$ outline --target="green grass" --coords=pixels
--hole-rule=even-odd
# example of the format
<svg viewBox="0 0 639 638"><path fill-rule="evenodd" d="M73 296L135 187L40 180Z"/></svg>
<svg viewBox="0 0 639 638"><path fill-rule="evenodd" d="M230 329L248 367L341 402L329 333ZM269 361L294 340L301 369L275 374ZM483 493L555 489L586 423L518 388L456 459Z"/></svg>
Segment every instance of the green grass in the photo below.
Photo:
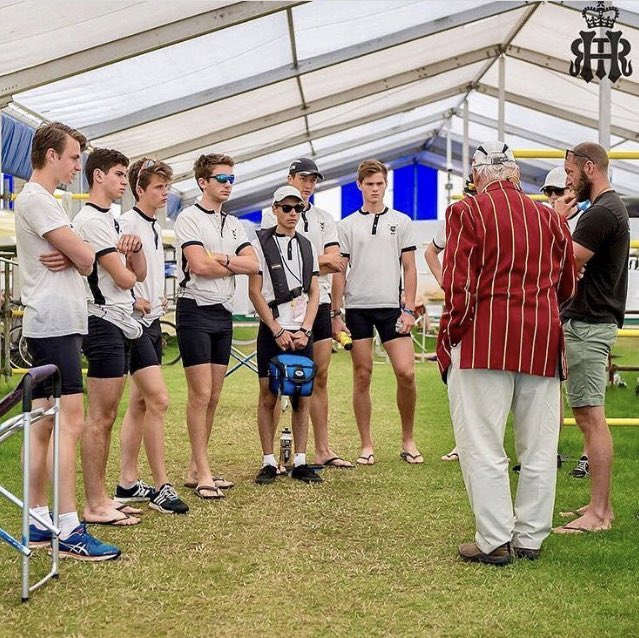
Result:
<svg viewBox="0 0 639 638"><path fill-rule="evenodd" d="M294 634L298 636L639 636L639 597L637 589L639 530L636 474L639 440L636 428L613 428L616 450L614 484L615 528L609 533L587 536L550 536L540 562L521 561L505 569L463 564L456 557L457 543L472 539L473 525L458 465L438 461L453 443L445 390L432 363L417 365L419 395L416 425L417 439L426 460L422 466L411 467L399 460L400 440L391 367L382 363L374 366L373 398L377 465L352 471L324 470L325 484L304 486L285 478L273 486L259 487L251 483L261 460L255 422L256 376L244 369L227 379L211 445L213 466L237 483L223 502L204 502L186 494L192 512L182 519L145 511L143 524L131 529L94 529L103 538L122 546L123 559L108 565L63 561L60 580L36 592L28 606L19 604L19 556L3 544L0 548L0 636L33 636L39 631L58 636L250 636ZM350 361L344 352L333 357L330 383L332 444L339 453L353 460L359 451L350 401ZM172 401L166 425L169 474L179 486L189 454L184 415L186 389L180 365L165 369ZM556 512L586 503L589 483L567 477L572 461L559 474ZM639 415L639 398L634 395L637 373L624 373L629 388L609 390L609 416ZM1 481L15 490L20 481L18 439L0 447ZM561 436L561 452L577 458L582 448L578 429L566 427ZM636 343L619 343L620 363L639 363ZM0 523L17 533L19 516L0 503ZM111 487L117 475L117 439L116 435L108 472ZM40 553L33 561L33 574L43 574L47 563ZM506 445L514 460L511 432Z"/></svg>

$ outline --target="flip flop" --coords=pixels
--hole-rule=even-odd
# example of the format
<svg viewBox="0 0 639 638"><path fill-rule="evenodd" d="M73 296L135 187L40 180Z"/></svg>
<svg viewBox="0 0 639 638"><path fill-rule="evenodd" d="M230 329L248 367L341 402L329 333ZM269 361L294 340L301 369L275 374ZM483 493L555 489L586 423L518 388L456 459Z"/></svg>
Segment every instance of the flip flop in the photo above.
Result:
<svg viewBox="0 0 639 638"><path fill-rule="evenodd" d="M445 461L458 461L459 459L459 454L456 452L452 452L444 455L440 457L440 460Z"/></svg>
<svg viewBox="0 0 639 638"><path fill-rule="evenodd" d="M143 513L143 510L139 508L135 508L130 506L126 504L122 504L118 506L113 506L116 510L121 512L124 514L137 517Z"/></svg>
<svg viewBox="0 0 639 638"><path fill-rule="evenodd" d="M400 458L410 465L417 464L421 464L424 462L422 454L418 453L414 455L404 450L400 454ZM421 458L421 461L415 460ZM413 460L408 461L409 458Z"/></svg>
<svg viewBox="0 0 639 638"><path fill-rule="evenodd" d="M235 484L233 482L225 480L223 477L215 476L217 477L212 477L216 488L223 490L232 488ZM184 487L189 489L193 489L197 488L197 482L184 482Z"/></svg>
<svg viewBox="0 0 639 638"><path fill-rule="evenodd" d="M215 500L224 498L224 495L220 489L214 486L209 486L203 485L201 486L197 486L194 491L195 495L204 500ZM213 492L215 494L207 496L203 494L204 491Z"/></svg>
<svg viewBox="0 0 639 638"><path fill-rule="evenodd" d="M215 486L219 489L224 490L232 488L235 484L231 481L226 481L223 477L219 476L212 477Z"/></svg>
<svg viewBox="0 0 639 638"><path fill-rule="evenodd" d="M558 534L575 534L592 533L595 531L590 529L579 527L571 527L568 522L567 524L553 529L553 533Z"/></svg>
<svg viewBox="0 0 639 638"><path fill-rule="evenodd" d="M323 467L330 467L338 469L354 469L354 465L346 461L341 457L336 456L330 458L323 463ZM337 461L342 461L349 464L342 464L334 463Z"/></svg>
<svg viewBox="0 0 639 638"><path fill-rule="evenodd" d="M136 525L142 522L138 519L129 515L125 515L124 518L119 518L113 519L106 521L93 521L85 519L80 521L88 525L112 526L115 527L128 527ZM128 524L123 524L123 522L128 520L134 520L137 522Z"/></svg>
<svg viewBox="0 0 639 638"><path fill-rule="evenodd" d="M356 462L357 464L362 465L373 465L375 461L374 455L372 452L371 454L367 456L361 455L357 457Z"/></svg>
<svg viewBox="0 0 639 638"><path fill-rule="evenodd" d="M584 512L580 512L577 510L568 510L564 511L560 511L558 515L562 518L573 518L575 519L580 517L583 516Z"/></svg>

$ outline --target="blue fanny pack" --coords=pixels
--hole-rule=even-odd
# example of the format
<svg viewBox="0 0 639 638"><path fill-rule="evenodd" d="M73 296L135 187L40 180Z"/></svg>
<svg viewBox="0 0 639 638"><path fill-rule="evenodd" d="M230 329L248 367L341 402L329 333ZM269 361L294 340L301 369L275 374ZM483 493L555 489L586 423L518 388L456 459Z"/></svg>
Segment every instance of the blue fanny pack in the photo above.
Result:
<svg viewBox="0 0 639 638"><path fill-rule="evenodd" d="M269 389L274 394L288 396L295 398L311 396L313 389L314 378L317 372L317 366L309 357L291 354L281 354L271 359L268 365Z"/></svg>

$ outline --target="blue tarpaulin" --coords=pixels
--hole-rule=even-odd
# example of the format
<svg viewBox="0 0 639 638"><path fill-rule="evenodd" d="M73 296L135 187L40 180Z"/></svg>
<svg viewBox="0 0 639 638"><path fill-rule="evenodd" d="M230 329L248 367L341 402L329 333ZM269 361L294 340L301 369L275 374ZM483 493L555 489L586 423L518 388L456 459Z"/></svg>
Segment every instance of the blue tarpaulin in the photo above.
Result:
<svg viewBox="0 0 639 638"><path fill-rule="evenodd" d="M34 129L27 125L5 114L1 114L2 120L2 172L8 174L27 180L31 175L32 170L30 158L32 141L34 136Z"/></svg>

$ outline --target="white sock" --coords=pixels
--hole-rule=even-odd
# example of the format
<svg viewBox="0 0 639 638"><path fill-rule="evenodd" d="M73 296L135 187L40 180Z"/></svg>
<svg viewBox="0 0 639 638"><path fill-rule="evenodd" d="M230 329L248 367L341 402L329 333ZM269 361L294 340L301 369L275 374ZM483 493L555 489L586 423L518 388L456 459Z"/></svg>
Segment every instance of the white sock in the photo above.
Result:
<svg viewBox="0 0 639 638"><path fill-rule="evenodd" d="M294 458L294 466L296 467L307 464L306 463L306 454L304 453L295 453Z"/></svg>
<svg viewBox="0 0 639 638"><path fill-rule="evenodd" d="M61 531L60 535L60 539L64 539L68 538L71 534L80 524L77 511L60 514L59 519L59 527Z"/></svg>
<svg viewBox="0 0 639 638"><path fill-rule="evenodd" d="M34 512L47 522L52 523L52 520L50 515L48 505L31 508ZM30 517L30 524L33 524L37 529L42 530L47 529L43 526L32 517Z"/></svg>
<svg viewBox="0 0 639 638"><path fill-rule="evenodd" d="M266 454L264 455L263 456L263 460L262 467L269 465L274 467L277 468L278 466L277 460L275 458L274 454Z"/></svg>

